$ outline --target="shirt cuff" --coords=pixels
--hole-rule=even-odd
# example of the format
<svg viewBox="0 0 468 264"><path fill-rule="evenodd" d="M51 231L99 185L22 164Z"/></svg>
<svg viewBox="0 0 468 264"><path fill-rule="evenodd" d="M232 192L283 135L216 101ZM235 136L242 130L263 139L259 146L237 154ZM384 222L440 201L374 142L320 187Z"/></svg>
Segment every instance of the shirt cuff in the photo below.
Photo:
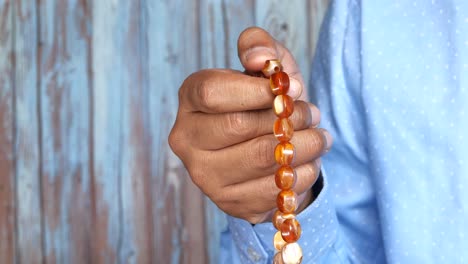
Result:
<svg viewBox="0 0 468 264"><path fill-rule="evenodd" d="M323 184L323 189L314 201L296 217L301 224L302 232L301 237L298 242L301 246L303 251L303 258L304 262L312 261L322 255L330 249L336 239L338 231L338 223L327 181L326 173L322 168ZM228 216L229 228L239 257L242 263L272 263L272 259L275 251L273 244L273 237L276 231L271 222L252 225L248 222L244 220Z"/></svg>

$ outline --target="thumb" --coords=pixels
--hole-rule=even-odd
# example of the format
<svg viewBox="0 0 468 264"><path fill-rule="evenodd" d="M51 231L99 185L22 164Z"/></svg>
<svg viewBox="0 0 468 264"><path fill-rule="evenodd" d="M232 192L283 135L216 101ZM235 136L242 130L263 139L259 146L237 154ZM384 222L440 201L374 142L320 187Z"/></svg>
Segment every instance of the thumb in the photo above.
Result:
<svg viewBox="0 0 468 264"><path fill-rule="evenodd" d="M273 59L279 59L283 66L283 71L289 75L290 79L290 88L288 93L291 97L296 99L299 98L303 91L304 87L303 79L299 69L291 53L282 45L276 40L266 31L257 27L252 27L244 30L240 35L238 41L238 55L241 63L247 72L253 73L261 71L263 68L266 60Z"/></svg>

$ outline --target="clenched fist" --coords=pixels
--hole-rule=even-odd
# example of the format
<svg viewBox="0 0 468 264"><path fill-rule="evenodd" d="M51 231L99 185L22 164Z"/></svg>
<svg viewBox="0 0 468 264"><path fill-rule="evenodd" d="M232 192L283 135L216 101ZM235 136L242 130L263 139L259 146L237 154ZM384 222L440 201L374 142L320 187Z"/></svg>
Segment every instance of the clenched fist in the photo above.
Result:
<svg viewBox="0 0 468 264"><path fill-rule="evenodd" d="M278 142L272 133L272 127L276 117L271 109L274 97L269 87L269 80L248 75L242 72L226 69L210 69L193 73L184 81L179 91L179 106L177 118L169 137L170 146L183 162L195 184L221 209L228 214L255 223L263 222L270 219L272 211L276 206L276 197L279 191L275 184L274 174L279 165L275 164L274 149ZM320 112L314 105L298 99L306 99L303 94L304 86L302 76L290 52L263 30L259 28L247 28L240 36L238 42L238 52L239 58L247 73L260 72L266 59L280 59L290 78L290 89L288 94L295 99L295 110L291 118L295 131L291 142L295 145L296 153L292 166L296 169L298 179L294 189L299 195L299 212L311 202L311 187L317 179L320 168L319 157L331 147L332 139L328 132L322 129L316 128L320 121Z"/></svg>

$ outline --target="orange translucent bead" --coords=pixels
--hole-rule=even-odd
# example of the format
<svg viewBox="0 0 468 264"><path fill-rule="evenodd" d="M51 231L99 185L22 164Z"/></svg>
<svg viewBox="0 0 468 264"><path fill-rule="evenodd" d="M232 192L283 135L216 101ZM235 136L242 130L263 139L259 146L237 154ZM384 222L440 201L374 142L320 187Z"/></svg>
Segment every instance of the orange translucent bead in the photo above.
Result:
<svg viewBox="0 0 468 264"><path fill-rule="evenodd" d="M290 214L294 213L297 208L298 200L297 195L294 191L290 190L283 190L278 194L277 199L277 206L280 211L285 214Z"/></svg>
<svg viewBox="0 0 468 264"><path fill-rule="evenodd" d="M269 77L274 73L282 71L283 69L282 65L280 61L275 59L271 59L273 60L268 60L266 61L263 69L262 70L262 74L263 72L264 76Z"/></svg>
<svg viewBox="0 0 468 264"><path fill-rule="evenodd" d="M282 248L286 243L282 237L282 233L279 231L275 233L273 241L275 249L279 251L282 249Z"/></svg>
<svg viewBox="0 0 468 264"><path fill-rule="evenodd" d="M294 147L291 143L287 142L283 142L278 144L275 148L275 159L278 164L283 165L290 165L292 162L295 154Z"/></svg>
<svg viewBox="0 0 468 264"><path fill-rule="evenodd" d="M272 223L274 227L278 230L280 229L280 227L281 223L285 220L284 219L282 216L282 212L278 210L276 210L272 218Z"/></svg>
<svg viewBox="0 0 468 264"><path fill-rule="evenodd" d="M291 243L295 242L300 238L301 234L301 227L298 221L294 218L292 219L287 219L281 224L280 229L283 240L289 243Z"/></svg>
<svg viewBox="0 0 468 264"><path fill-rule="evenodd" d="M273 264L284 264L283 260L282 259L282 252L277 252L279 253L276 253L273 259Z"/></svg>
<svg viewBox="0 0 468 264"><path fill-rule="evenodd" d="M293 113L294 109L294 102L293 100L290 96L286 95L277 95L274 100L273 105L273 110L275 114L276 115L281 118L285 118L290 116Z"/></svg>
<svg viewBox="0 0 468 264"><path fill-rule="evenodd" d="M270 80L270 87L272 91L272 93L276 95L287 94L287 93L289 89L290 82L289 77L285 72L281 71L280 72L276 72L271 75Z"/></svg>
<svg viewBox="0 0 468 264"><path fill-rule="evenodd" d="M283 223L285 219L290 219L295 218L295 214L283 214L281 211L277 210L276 211L273 216L272 221L272 222L274 226L277 230L280 230L280 227L282 223Z"/></svg>
<svg viewBox="0 0 468 264"><path fill-rule="evenodd" d="M282 260L284 264L297 264L301 263L303 255L302 250L298 243L288 243L281 249Z"/></svg>
<svg viewBox="0 0 468 264"><path fill-rule="evenodd" d="M279 168L275 174L275 181L276 185L279 189L286 190L293 188L296 182L297 178L297 176L295 170L289 166L283 166Z"/></svg>
<svg viewBox="0 0 468 264"><path fill-rule="evenodd" d="M281 142L285 142L289 141L292 137L294 132L293 124L292 121L287 118L279 118L274 122L273 131L276 138Z"/></svg>

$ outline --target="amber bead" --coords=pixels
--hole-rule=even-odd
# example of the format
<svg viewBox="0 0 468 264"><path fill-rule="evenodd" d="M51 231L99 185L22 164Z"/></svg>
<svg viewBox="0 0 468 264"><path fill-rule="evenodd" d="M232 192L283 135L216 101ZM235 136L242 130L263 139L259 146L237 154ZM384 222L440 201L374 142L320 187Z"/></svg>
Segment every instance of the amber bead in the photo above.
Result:
<svg viewBox="0 0 468 264"><path fill-rule="evenodd" d="M275 151L275 159L278 164L283 165L290 165L292 162L294 157L295 151L294 147L291 143L287 142L283 142L285 143L280 143L276 146Z"/></svg>
<svg viewBox="0 0 468 264"><path fill-rule="evenodd" d="M295 242L300 238L301 234L301 227L298 221L294 218L292 219L288 219L284 220L280 227L280 229L283 240L289 243Z"/></svg>
<svg viewBox="0 0 468 264"><path fill-rule="evenodd" d="M294 130L292 121L287 118L278 118L274 123L273 129L275 137L281 142L286 142L290 140L291 140L292 136L293 136Z"/></svg>
<svg viewBox="0 0 468 264"><path fill-rule="evenodd" d="M284 264L297 264L301 263L303 255L302 250L298 243L288 243L281 249L282 260Z"/></svg>
<svg viewBox="0 0 468 264"><path fill-rule="evenodd" d="M295 170L289 166L283 166L279 168L275 174L275 181L276 185L279 189L286 190L293 188L296 182L297 176Z"/></svg>
<svg viewBox="0 0 468 264"><path fill-rule="evenodd" d="M294 109L294 102L293 100L290 96L286 95L277 95L274 100L273 105L273 110L275 114L276 115L281 118L285 118L290 116L293 113Z"/></svg>
<svg viewBox="0 0 468 264"><path fill-rule="evenodd" d="M282 252L277 252L274 257L273 260L273 264L284 264L283 260L282 259Z"/></svg>
<svg viewBox="0 0 468 264"><path fill-rule="evenodd" d="M263 72L264 76L269 78L274 73L282 71L283 69L282 65L280 61L275 59L271 59L273 60L268 60L266 61L263 69L262 70L262 74Z"/></svg>
<svg viewBox="0 0 468 264"><path fill-rule="evenodd" d="M282 237L282 233L279 231L275 233L273 241L275 249L279 251L282 249L282 248L286 243Z"/></svg>
<svg viewBox="0 0 468 264"><path fill-rule="evenodd" d="M274 226L277 230L280 230L280 227L282 223L283 223L285 219L290 219L295 218L295 214L284 214L280 211L278 210L277 209L272 218L272 222Z"/></svg>
<svg viewBox="0 0 468 264"><path fill-rule="evenodd" d="M290 214L294 213L297 208L297 206L298 200L297 195L294 191L290 190L283 190L278 194L277 199L277 206L280 211L285 214Z"/></svg>
<svg viewBox="0 0 468 264"><path fill-rule="evenodd" d="M287 93L289 89L290 82L289 77L285 72L281 71L280 72L276 72L271 75L270 80L270 87L272 91L272 93L276 95L287 94Z"/></svg>

